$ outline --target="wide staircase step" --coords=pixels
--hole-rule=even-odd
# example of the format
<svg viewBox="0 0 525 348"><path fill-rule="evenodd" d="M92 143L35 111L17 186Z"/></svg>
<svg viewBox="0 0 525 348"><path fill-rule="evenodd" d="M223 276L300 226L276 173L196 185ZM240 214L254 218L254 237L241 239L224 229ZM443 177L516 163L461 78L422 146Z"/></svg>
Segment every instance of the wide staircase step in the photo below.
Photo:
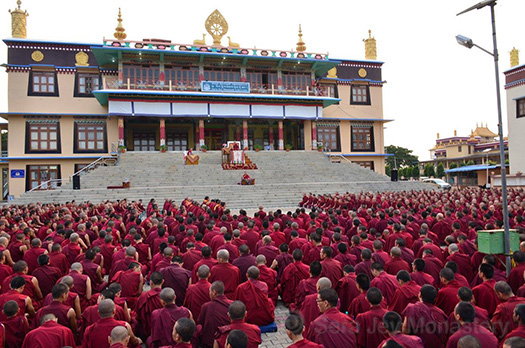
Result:
<svg viewBox="0 0 525 348"><path fill-rule="evenodd" d="M12 203L20 204L34 202L54 202L58 203L75 200L77 202L90 201L95 202L120 199L137 200L141 199L145 201L155 197L159 202L169 198L179 202L189 196L199 201L208 196L226 201L229 208L235 209L246 208L254 208L261 204L268 208L295 207L301 201L303 193L320 193L416 190L429 189L429 185L418 182L391 182L388 177L344 160L339 163L332 163L323 153L307 151L275 151L247 152L250 159L259 169L249 171L249 175L257 180L255 186L243 186L237 185L244 171L238 170L223 170L221 164L221 153L217 151L209 151L205 153L199 152L199 165L187 166L183 164L182 152L128 152L121 155L117 166L102 166L80 177L81 190L73 190L71 183L66 183L54 190L36 191L24 194ZM108 186L120 186L125 179L131 182L130 189L107 189Z"/></svg>

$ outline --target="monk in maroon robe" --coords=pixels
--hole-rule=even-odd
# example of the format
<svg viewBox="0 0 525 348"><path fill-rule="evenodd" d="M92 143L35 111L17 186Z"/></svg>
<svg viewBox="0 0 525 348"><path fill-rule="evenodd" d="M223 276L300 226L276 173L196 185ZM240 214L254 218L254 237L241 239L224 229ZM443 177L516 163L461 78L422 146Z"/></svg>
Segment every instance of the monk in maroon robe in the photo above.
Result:
<svg viewBox="0 0 525 348"><path fill-rule="evenodd" d="M273 245L272 238L269 236L265 236L262 240L263 244L256 252L257 254L261 254L265 256L267 261L267 265L270 266L278 255L279 253L279 249L275 246Z"/></svg>
<svg viewBox="0 0 525 348"><path fill-rule="evenodd" d="M507 334L503 340L501 340L500 347L502 346L502 343L507 342L508 339L514 337L520 337L524 339L525 339L525 306L524 304L520 304L515 307L514 312L514 317L517 322L517 327L509 333Z"/></svg>
<svg viewBox="0 0 525 348"><path fill-rule="evenodd" d="M460 302L464 302L471 303L474 307L475 311L475 315L474 324L476 324L486 328L492 331L492 325L490 321L488 312L486 310L475 305L473 296L471 288L466 287L461 287L457 292L457 297ZM462 325L457 321L454 313L450 313L448 320L448 332L450 336L457 331Z"/></svg>
<svg viewBox="0 0 525 348"><path fill-rule="evenodd" d="M51 313L44 315L41 319L41 326L35 330L31 331L25 336L22 348L60 347L68 346L73 347L76 346L73 334L70 329L57 323L57 318L52 314ZM107 347L109 347L108 343Z"/></svg>
<svg viewBox="0 0 525 348"><path fill-rule="evenodd" d="M187 270L182 267L183 263L181 256L176 256L172 258L172 262L169 266L164 268L160 271L164 277L164 281L163 288L170 287L175 291L176 295L176 302L177 306L182 306L184 302L188 286L191 284L191 272Z"/></svg>
<svg viewBox="0 0 525 348"><path fill-rule="evenodd" d="M151 333L151 314L154 310L162 308L162 306L159 295L162 289L163 281L163 275L159 272L153 272L150 277L150 282L151 288L148 292L143 292L138 298L135 305L135 311L137 314L137 320L139 325L137 334L142 338L149 337Z"/></svg>
<svg viewBox="0 0 525 348"><path fill-rule="evenodd" d="M433 285L434 283L434 278L429 274L425 272L426 262L422 259L415 259L413 263L412 268L411 279L417 284L421 286L422 286L426 284Z"/></svg>
<svg viewBox="0 0 525 348"><path fill-rule="evenodd" d="M295 303L290 305L290 310L300 310L305 297L310 294L316 293L316 285L322 271L322 267L319 261L315 261L310 264L309 273L310 277L306 279L300 281L296 289L295 299Z"/></svg>
<svg viewBox="0 0 525 348"><path fill-rule="evenodd" d="M496 283L494 288L497 295L501 302L497 307L492 317L493 332L500 341L511 331L517 328L518 324L514 320L513 316L516 305L525 304L525 298L519 297L514 295L510 286L510 285L505 282L501 281Z"/></svg>
<svg viewBox="0 0 525 348"><path fill-rule="evenodd" d="M421 287L411 280L409 272L404 271L399 271L396 277L400 285L400 286L395 292L389 304L388 310L400 313L406 308L408 304L415 303L419 301L418 297L421 289Z"/></svg>
<svg viewBox="0 0 525 348"><path fill-rule="evenodd" d="M420 302L408 305L402 313L404 320L402 328L403 333L420 337L423 343L426 348L444 348L448 337L447 326L447 316L443 311L434 305L436 299L438 294L436 289L432 286L427 284L422 287L420 291Z"/></svg>
<svg viewBox="0 0 525 348"><path fill-rule="evenodd" d="M105 299L109 299L115 302L115 293L111 290L105 290L100 293L97 299L97 304L87 307L82 313L83 325L84 329L91 325L96 323L101 319L100 315L98 311L98 304ZM115 303L115 312L114 319L118 321L123 321L130 322L130 316L128 312L127 305L123 307L120 305Z"/></svg>
<svg viewBox="0 0 525 348"><path fill-rule="evenodd" d="M197 324L201 327L199 334L200 343L206 348L212 348L214 340L215 333L219 327L224 326L231 322L228 316L228 308L233 301L229 300L224 295L224 284L220 281L216 281L211 284L210 291L210 301L206 303L202 306L201 311L197 320Z"/></svg>
<svg viewBox="0 0 525 348"><path fill-rule="evenodd" d="M475 275L469 256L460 252L457 244L453 243L448 246L448 252L451 255L447 257L446 262L451 261L455 262L457 264L459 273L464 276L469 283L472 281Z"/></svg>
<svg viewBox="0 0 525 348"><path fill-rule="evenodd" d="M122 291L121 295L126 301L130 307L134 309L137 298L141 295L143 288L144 281L143 277L141 273L141 265L135 262L131 262L126 271L119 271L113 276L112 282L118 282L122 287Z"/></svg>
<svg viewBox="0 0 525 348"><path fill-rule="evenodd" d="M340 308L342 312L347 311L349 307L352 300L358 296L360 292L357 287L356 279L356 275L354 269L351 265L345 265L343 268L344 276L340 279L336 285L335 290L337 291L340 301Z"/></svg>
<svg viewBox="0 0 525 348"><path fill-rule="evenodd" d="M240 283L240 273L239 269L228 262L229 258L229 253L225 250L219 250L217 256L218 264L217 264L211 268L211 273L210 282L215 282L213 281L219 280L223 282L225 286L225 296L230 299L234 299L234 293Z"/></svg>
<svg viewBox="0 0 525 348"><path fill-rule="evenodd" d="M9 301L3 306L2 317L1 321L4 326L5 330L5 346L8 347L20 348L22 346L23 340L29 329L28 319L24 316L18 316L19 307L16 301Z"/></svg>
<svg viewBox="0 0 525 348"><path fill-rule="evenodd" d="M410 272L411 270L410 265L406 261L401 258L402 253L400 247L393 247L390 252L391 259L384 264L384 268L386 273L392 275L397 275L399 271L406 270L404 271Z"/></svg>
<svg viewBox="0 0 525 348"><path fill-rule="evenodd" d="M47 254L47 249L42 248L42 244L41 239L35 238L31 241L31 248L24 253L23 260L27 262L29 270L28 269L28 274L33 274L33 271L39 267L38 257L43 254Z"/></svg>
<svg viewBox="0 0 525 348"><path fill-rule="evenodd" d="M401 333L402 325L402 319L400 315L396 312L390 311L385 314L383 318L383 323L386 330L388 334L388 338L379 344L378 347L383 347L387 341L394 341L399 345L406 348L424 348L424 346L421 338L414 336L408 335Z"/></svg>
<svg viewBox="0 0 525 348"><path fill-rule="evenodd" d="M10 283L10 290L0 295L0 309L9 301L15 301L18 305L19 309L18 316L24 316L26 312L31 318L35 316L35 310L32 301L30 297L24 294L24 290L27 283L23 277L17 276L12 279ZM3 314L0 318L0 320L3 319Z"/></svg>
<svg viewBox="0 0 525 348"><path fill-rule="evenodd" d="M187 251L181 256L183 261L183 267L188 270L192 272L194 265L202 259L202 255L200 251L196 249L194 243L188 243L187 246Z"/></svg>
<svg viewBox="0 0 525 348"><path fill-rule="evenodd" d="M491 264L483 263L479 267L479 271L478 273L479 277L483 279L483 283L473 288L472 291L477 304L482 308L486 309L491 317L500 301L494 289L496 282L493 278L494 272L494 268Z"/></svg>
<svg viewBox="0 0 525 348"><path fill-rule="evenodd" d="M42 317L47 314L51 313L57 318L57 322L62 325L69 328L75 335L77 333L77 329L76 314L73 308L65 305L64 303L68 297L69 289L65 284L60 283L53 286L52 292L53 302L50 304L39 309L36 315L34 323L37 327Z"/></svg>
<svg viewBox="0 0 525 348"><path fill-rule="evenodd" d="M90 299L91 299L92 293L91 281L89 277L83 274L82 263L76 262L71 265L71 269L68 275L72 277L74 281L74 290L79 296L82 308L86 308Z"/></svg>
<svg viewBox="0 0 525 348"><path fill-rule="evenodd" d="M196 263L193 267L192 274L192 283L196 283L198 281L198 277L197 272L199 267L204 264L208 266L211 270L214 265L218 263L219 262L215 259L211 257L211 248L207 246L206 246L201 249L202 259Z"/></svg>
<svg viewBox="0 0 525 348"><path fill-rule="evenodd" d="M258 255L256 259L257 267L260 273L258 280L263 282L267 285L268 291L268 296L273 302L275 306L278 298L277 281L277 272L266 265L266 259L264 255Z"/></svg>
<svg viewBox="0 0 525 348"><path fill-rule="evenodd" d="M160 296L161 302L164 307L153 311L151 318L151 335L148 341L148 346L156 348L164 346L172 345L174 344L172 332L175 322L181 318L192 318L191 312L186 308L177 306L175 299L176 295L174 290L170 288L165 288L161 291Z"/></svg>
<svg viewBox="0 0 525 348"><path fill-rule="evenodd" d="M33 276L37 277L42 294L44 297L51 293L52 288L57 282L61 276L61 271L57 268L49 265L49 257L47 254L43 254L38 257L39 267L33 271Z"/></svg>
<svg viewBox="0 0 525 348"><path fill-rule="evenodd" d="M247 348L257 348L262 342L260 329L255 325L246 323L244 319L246 315L246 306L240 301L235 301L229 306L228 313L232 323L218 328L215 334L215 341L219 348L225 348L226 339L231 331L236 330L241 330L247 335L248 339Z"/></svg>
<svg viewBox="0 0 525 348"><path fill-rule="evenodd" d="M390 302L396 290L400 287L398 282L395 276L386 273L383 267L380 263L374 262L372 265L372 273L375 278L371 280L370 287L376 287L380 290L384 297L387 304Z"/></svg>
<svg viewBox="0 0 525 348"><path fill-rule="evenodd" d="M323 348L323 346L319 344L310 341L303 337L303 333L307 332L302 319L299 315L292 314L286 319L285 323L286 333L293 343L287 347L290 348Z"/></svg>
<svg viewBox="0 0 525 348"><path fill-rule="evenodd" d="M422 257L425 262L425 272L431 275L434 279L434 287L439 288L440 284L440 272L444 265L442 261L438 257L434 256L432 250L426 249L423 253Z"/></svg>
<svg viewBox="0 0 525 348"><path fill-rule="evenodd" d="M382 298L381 291L377 288L370 288L366 294L366 298L370 305L370 309L364 313L358 314L355 320L358 328L357 337L357 343L359 347L368 348L376 348L383 340L387 338L387 334L382 321L384 316L388 311L381 306Z"/></svg>
<svg viewBox="0 0 525 348"><path fill-rule="evenodd" d="M26 282L24 289L23 294L29 296L33 300L33 304L38 307L39 302L42 298L42 296L38 281L34 276L28 275L28 267L25 261L21 260L16 262L13 266L14 273L8 277L3 280L2 287L2 293L9 291L12 279L19 276L23 278Z"/></svg>
<svg viewBox="0 0 525 348"><path fill-rule="evenodd" d="M69 267L66 256L62 253L62 249L60 244L53 244L50 255L50 266L52 266L58 268L61 272L61 276L65 275L67 272Z"/></svg>
<svg viewBox="0 0 525 348"><path fill-rule="evenodd" d="M321 255L321 259L322 271L321 275L330 279L334 288L339 280L339 279L343 277L343 268L342 264L338 261L332 258L333 250L330 246L326 246L322 248Z"/></svg>
<svg viewBox="0 0 525 348"><path fill-rule="evenodd" d="M336 307L338 303L338 296L335 290L328 288L320 291L318 295L318 305L322 314L311 324L307 334L307 339L319 344L322 344L325 348L354 347L356 346L355 322L346 315L338 311Z"/></svg>
<svg viewBox="0 0 525 348"><path fill-rule="evenodd" d="M317 292L306 296L300 311L302 317L304 321L305 332L308 332L310 325L321 313L317 304L318 292L323 289L330 288L332 287L331 280L325 277L321 277L318 281L316 286Z"/></svg>
<svg viewBox="0 0 525 348"><path fill-rule="evenodd" d="M482 347L498 347L498 339L487 329L474 323L475 315L475 310L472 304L464 302L459 302L454 311L456 318L461 323L461 328L450 337L447 344L447 348L457 348L459 339L467 335L475 336L479 341Z"/></svg>
<svg viewBox="0 0 525 348"><path fill-rule="evenodd" d="M114 319L115 305L113 301L109 299L105 299L99 303L99 314L101 318L98 322L87 327L84 333L82 348L109 348L108 337L113 329L118 326L122 326L126 328L130 336L129 347L139 347L142 343L140 338L135 337L130 325L124 321L119 321Z"/></svg>
<svg viewBox="0 0 525 348"><path fill-rule="evenodd" d="M450 268L444 268L440 273L441 283L445 285L439 290L436 302L436 306L443 310L448 317L453 311L455 306L459 301L457 297L457 292L461 285L455 280L454 273Z"/></svg>
<svg viewBox="0 0 525 348"><path fill-rule="evenodd" d="M247 280L246 277L246 273L249 267L256 265L256 258L252 255L250 254L250 250L248 246L247 245L243 245L239 247L240 256L231 263L239 269L241 277L241 282L245 282Z"/></svg>
<svg viewBox="0 0 525 348"><path fill-rule="evenodd" d="M524 277L523 275L525 271L525 253L516 250L513 254L513 259L516 265L511 271L508 277L508 282L513 292L517 293L518 289L525 283Z"/></svg>
<svg viewBox="0 0 525 348"><path fill-rule="evenodd" d="M259 269L255 266L253 266L248 269L247 276L248 280L237 287L233 299L241 301L245 304L247 309L246 322L252 324L259 326L265 326L274 322L275 318L274 313L275 307L272 300L268 296L268 286L263 282L258 280L260 273Z"/></svg>
<svg viewBox="0 0 525 348"><path fill-rule="evenodd" d="M198 318L202 307L206 302L210 301L210 297L209 293L211 285L208 280L210 276L210 271L209 267L205 265L200 265L198 272L199 280L197 283L190 285L186 293L186 296L184 302L184 307L188 308L191 312L194 318Z"/></svg>
<svg viewBox="0 0 525 348"><path fill-rule="evenodd" d="M283 272L278 288L285 306L295 302L295 294L296 288L300 281L308 278L309 274L309 270L308 266L301 262L303 254L301 250L297 249L293 251L292 255L294 262L286 267Z"/></svg>

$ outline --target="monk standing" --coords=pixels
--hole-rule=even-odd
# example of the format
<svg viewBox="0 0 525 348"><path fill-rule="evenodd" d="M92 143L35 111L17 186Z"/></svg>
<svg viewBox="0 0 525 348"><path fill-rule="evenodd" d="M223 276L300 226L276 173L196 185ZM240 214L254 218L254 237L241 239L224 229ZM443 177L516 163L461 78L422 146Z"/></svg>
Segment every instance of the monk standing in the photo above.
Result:
<svg viewBox="0 0 525 348"><path fill-rule="evenodd" d="M210 276L210 271L209 267L205 265L201 265L198 270L199 281L197 283L190 285L186 293L186 296L184 302L184 306L190 310L194 318L198 318L203 304L210 301L209 291L211 285L208 280Z"/></svg>
<svg viewBox="0 0 525 348"><path fill-rule="evenodd" d="M293 343L287 348L323 348L323 346L319 344L310 341L303 337L303 334L305 330L301 316L293 314L286 319L285 324L286 331L287 335Z"/></svg>
<svg viewBox="0 0 525 348"><path fill-rule="evenodd" d="M231 320L230 324L218 328L215 337L214 348L225 348L227 337L233 330L240 330L247 334L248 338L248 343L247 348L257 348L262 343L261 338L261 332L258 326L251 324L245 323L244 319L246 315L246 306L240 301L235 301L229 306L228 313Z"/></svg>
<svg viewBox="0 0 525 348"><path fill-rule="evenodd" d="M42 317L40 323L40 327L30 332L25 336L22 348L39 348L62 347L66 346L75 347L75 342L73 334L70 329L57 323L57 319L54 314L49 313Z"/></svg>
<svg viewBox="0 0 525 348"><path fill-rule="evenodd" d="M210 281L213 282L219 280L223 282L225 286L225 293L226 297L233 300L235 291L240 283L240 272L238 268L229 263L229 252L223 249L218 251L217 256L218 264L214 265L211 269L211 274Z"/></svg>
<svg viewBox="0 0 525 348"><path fill-rule="evenodd" d="M214 337L215 333L219 327L226 325L230 322L230 318L228 316L228 308L233 301L227 299L224 293L224 284L220 281L216 281L211 284L209 294L210 302L205 303L202 307L197 322L202 328L199 334L201 345L206 348L210 348L213 347Z"/></svg>

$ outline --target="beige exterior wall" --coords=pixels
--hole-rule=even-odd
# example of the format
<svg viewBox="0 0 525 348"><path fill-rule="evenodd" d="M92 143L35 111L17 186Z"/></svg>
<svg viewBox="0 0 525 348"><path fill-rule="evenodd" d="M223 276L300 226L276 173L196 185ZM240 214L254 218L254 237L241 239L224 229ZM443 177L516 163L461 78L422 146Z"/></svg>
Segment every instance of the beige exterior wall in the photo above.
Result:
<svg viewBox="0 0 525 348"><path fill-rule="evenodd" d="M449 158L453 158L464 157L469 155L469 145L463 144L454 144L456 145L448 146L446 148L446 157ZM461 146L461 151L459 151L459 146Z"/></svg>
<svg viewBox="0 0 525 348"><path fill-rule="evenodd" d="M507 89L506 91L507 95L507 110L509 151L510 173L513 174L520 172L525 173L525 157L523 153L525 149L525 117L517 118L516 115L516 98L525 98L525 85L519 85L519 86Z"/></svg>

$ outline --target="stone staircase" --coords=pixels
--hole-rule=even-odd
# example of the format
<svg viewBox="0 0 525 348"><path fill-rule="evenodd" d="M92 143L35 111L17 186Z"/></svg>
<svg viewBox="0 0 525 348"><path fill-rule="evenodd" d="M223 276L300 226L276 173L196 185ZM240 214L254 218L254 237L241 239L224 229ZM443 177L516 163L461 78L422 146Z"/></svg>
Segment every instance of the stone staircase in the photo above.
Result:
<svg viewBox="0 0 525 348"><path fill-rule="evenodd" d="M96 202L120 199L137 200L142 198L145 202L154 197L162 203L166 197L179 202L186 197L192 197L199 201L208 196L226 201L228 206L233 209L243 208L247 209L254 208L261 204L267 208L288 208L297 206L301 199L303 192L322 193L426 189L431 188L426 184L415 182L390 182L388 177L343 160L341 163L332 163L324 154L317 152L296 151L248 152L250 159L258 166L257 170L248 171L250 176L256 179L256 186L243 186L237 185L244 171L236 170L223 170L221 166L221 155L220 151L199 152L200 159L198 166L184 166L181 152L128 152L121 155L119 164L115 166L103 166L81 176L81 190L73 190L70 182L55 190L28 192L12 203L21 204L39 201L44 202L89 201ZM131 180L131 189L107 189L107 186L120 186L125 179Z"/></svg>

